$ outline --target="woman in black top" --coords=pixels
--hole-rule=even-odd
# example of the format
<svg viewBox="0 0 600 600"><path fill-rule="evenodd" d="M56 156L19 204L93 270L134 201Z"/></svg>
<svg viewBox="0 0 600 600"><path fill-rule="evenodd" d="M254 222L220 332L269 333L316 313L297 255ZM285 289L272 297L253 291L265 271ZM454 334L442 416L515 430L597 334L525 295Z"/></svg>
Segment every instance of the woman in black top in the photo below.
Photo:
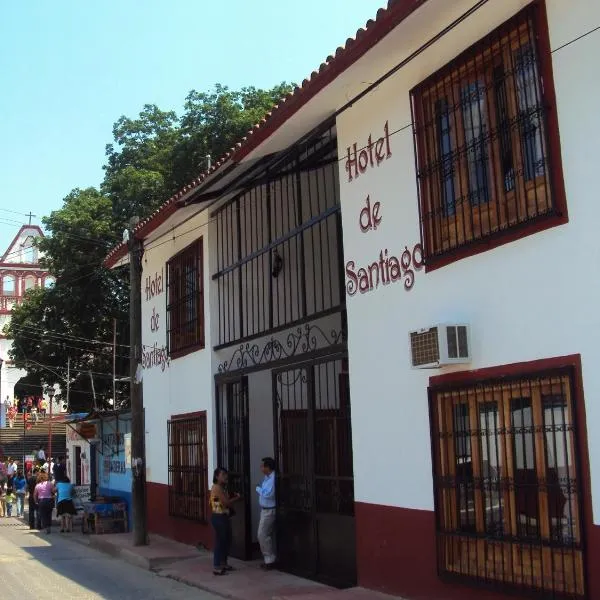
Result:
<svg viewBox="0 0 600 600"><path fill-rule="evenodd" d="M35 529L33 528L41 529L40 515L37 510L37 506L34 499L34 492L37 481L37 476L39 472L39 468L35 467L30 473L27 480L28 502L28 509L29 525L30 529Z"/></svg>

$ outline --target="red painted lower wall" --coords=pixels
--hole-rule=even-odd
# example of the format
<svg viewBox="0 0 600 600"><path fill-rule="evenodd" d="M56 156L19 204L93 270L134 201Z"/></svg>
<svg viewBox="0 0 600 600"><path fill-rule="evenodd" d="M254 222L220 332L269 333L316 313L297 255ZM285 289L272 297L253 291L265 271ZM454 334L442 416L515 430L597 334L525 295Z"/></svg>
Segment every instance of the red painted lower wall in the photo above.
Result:
<svg viewBox="0 0 600 600"><path fill-rule="evenodd" d="M147 501L148 529L150 533L154 533L187 544L194 545L201 544L212 549L213 541L212 531L209 524L205 525L188 520L169 516L168 505L168 485L147 482L146 486L147 494Z"/></svg>
<svg viewBox="0 0 600 600"><path fill-rule="evenodd" d="M515 599L514 595L509 596L453 583L443 583L436 572L435 517L433 512L361 503L356 503L357 554L358 582L363 587L402 596L411 600L484 600ZM600 571L597 566L600 555L600 527L588 525L587 546L588 600L600 600Z"/></svg>

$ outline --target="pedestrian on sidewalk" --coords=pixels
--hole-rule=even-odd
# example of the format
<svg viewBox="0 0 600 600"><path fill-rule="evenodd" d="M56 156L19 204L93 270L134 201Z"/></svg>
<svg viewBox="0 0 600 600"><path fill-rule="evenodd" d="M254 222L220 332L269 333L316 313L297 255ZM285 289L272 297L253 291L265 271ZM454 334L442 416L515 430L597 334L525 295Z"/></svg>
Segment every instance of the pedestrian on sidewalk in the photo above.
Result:
<svg viewBox="0 0 600 600"><path fill-rule="evenodd" d="M8 416L9 428L13 428L14 426L14 421L16 417L17 410L14 406L10 406L8 409L7 416Z"/></svg>
<svg viewBox="0 0 600 600"><path fill-rule="evenodd" d="M63 456L58 456L53 471L54 480L58 482L63 480L67 478L66 471L66 465Z"/></svg>
<svg viewBox="0 0 600 600"><path fill-rule="evenodd" d="M211 523L215 533L215 541L213 559L213 574L220 577L233 569L228 564L228 556L231 544L232 533L230 520L232 511L233 504L240 499L240 494L235 494L230 497L226 491L228 479L228 471L222 468L218 468L214 470L213 483L210 494L210 504L212 513L211 518Z"/></svg>
<svg viewBox="0 0 600 600"><path fill-rule="evenodd" d="M4 484L6 483L0 484L0 517L6 517L7 515L6 510L7 512L6 497L6 484Z"/></svg>
<svg viewBox="0 0 600 600"><path fill-rule="evenodd" d="M6 516L11 518L13 511L13 507L16 503L16 497L13 486L8 486L5 499L6 505Z"/></svg>
<svg viewBox="0 0 600 600"><path fill-rule="evenodd" d="M264 476L262 483L256 486L256 491L259 497L259 503L261 510L257 536L264 562L260 567L267 570L273 569L276 563L275 544L276 498L275 491L275 461L269 457L265 457L261 463L261 471Z"/></svg>
<svg viewBox="0 0 600 600"><path fill-rule="evenodd" d="M24 505L25 497L27 489L27 482L23 474L22 470L18 470L17 474L13 482L16 495L16 505L17 517L24 517Z"/></svg>
<svg viewBox="0 0 600 600"><path fill-rule="evenodd" d="M45 450L44 452L43 446L40 446L40 447L36 453L36 458L38 462L39 466L41 466L45 463L46 459Z"/></svg>
<svg viewBox="0 0 600 600"><path fill-rule="evenodd" d="M18 467L17 461L9 457L7 464L7 485L12 486L12 482L17 473Z"/></svg>
<svg viewBox="0 0 600 600"><path fill-rule="evenodd" d="M41 521L40 516L35 499L34 494L37 483L37 477L39 473L39 467L36 466L30 473L27 483L28 499L28 514L29 526L31 530L36 529L41 529Z"/></svg>
<svg viewBox="0 0 600 600"><path fill-rule="evenodd" d="M57 500L57 515L60 519L61 525L60 533L67 532L71 533L73 530L73 516L76 515L76 510L72 499L73 487L68 477L65 475L54 484L54 490Z"/></svg>
<svg viewBox="0 0 600 600"><path fill-rule="evenodd" d="M53 487L46 472L42 472L38 474L36 486L34 492L34 498L41 516L41 528L46 530L47 535L51 533L51 529L53 505Z"/></svg>

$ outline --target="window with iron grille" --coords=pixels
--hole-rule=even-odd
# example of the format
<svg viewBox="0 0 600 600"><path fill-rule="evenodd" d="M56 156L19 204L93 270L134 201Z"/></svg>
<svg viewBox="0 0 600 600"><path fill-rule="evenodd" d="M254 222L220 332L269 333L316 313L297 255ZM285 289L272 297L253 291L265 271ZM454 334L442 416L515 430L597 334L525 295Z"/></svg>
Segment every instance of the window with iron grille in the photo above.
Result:
<svg viewBox="0 0 600 600"><path fill-rule="evenodd" d="M560 216L557 200L557 178L553 176L553 170L560 159L552 149L549 134L559 136L555 120L548 117L551 110L551 91L542 76L551 61L548 47L539 43L541 28L547 28L540 4L535 3L422 83L412 92L424 252L430 260L502 235L512 229L520 228L525 232L526 226L547 218Z"/></svg>
<svg viewBox="0 0 600 600"><path fill-rule="evenodd" d="M544 597L561 598L584 598L583 526L578 472L577 429L571 371L566 369L512 380L489 380L453 387L435 387L430 390L433 444L434 482L437 529L438 569L444 576L515 588L532 590Z"/></svg>
<svg viewBox="0 0 600 600"><path fill-rule="evenodd" d="M167 330L170 356L174 358L191 350L204 348L205 340L203 261L203 253L202 238L172 258L167 264L167 290L168 294L167 313Z"/></svg>
<svg viewBox="0 0 600 600"><path fill-rule="evenodd" d="M168 464L169 484L168 495L170 516L180 517L200 522L207 522L207 492L208 488L207 465L207 419L205 414L188 418L179 418L168 421Z"/></svg>

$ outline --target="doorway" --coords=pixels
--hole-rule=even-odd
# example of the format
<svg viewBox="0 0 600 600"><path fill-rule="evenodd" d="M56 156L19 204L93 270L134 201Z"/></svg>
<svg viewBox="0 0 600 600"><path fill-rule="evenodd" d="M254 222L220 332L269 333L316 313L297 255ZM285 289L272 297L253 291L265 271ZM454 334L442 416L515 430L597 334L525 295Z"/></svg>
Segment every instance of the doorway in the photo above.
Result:
<svg viewBox="0 0 600 600"><path fill-rule="evenodd" d="M249 425L248 386L247 377L240 377L233 379L217 380L216 392L217 443L218 464L229 471L229 490L231 494L239 493L242 499L235 505L235 513L231 520L232 528L232 537L231 556L244 560L250 560L252 556L250 474Z"/></svg>
<svg viewBox="0 0 600 600"><path fill-rule="evenodd" d="M323 358L273 371L272 376L275 422L275 443L278 478L277 491L277 544L279 560L284 570L339 587L350 587L356 583L356 556L352 443L350 404L347 363L345 356Z"/></svg>
<svg viewBox="0 0 600 600"><path fill-rule="evenodd" d="M80 487L82 480L81 474L82 472L82 450L80 446L75 446L75 485Z"/></svg>

